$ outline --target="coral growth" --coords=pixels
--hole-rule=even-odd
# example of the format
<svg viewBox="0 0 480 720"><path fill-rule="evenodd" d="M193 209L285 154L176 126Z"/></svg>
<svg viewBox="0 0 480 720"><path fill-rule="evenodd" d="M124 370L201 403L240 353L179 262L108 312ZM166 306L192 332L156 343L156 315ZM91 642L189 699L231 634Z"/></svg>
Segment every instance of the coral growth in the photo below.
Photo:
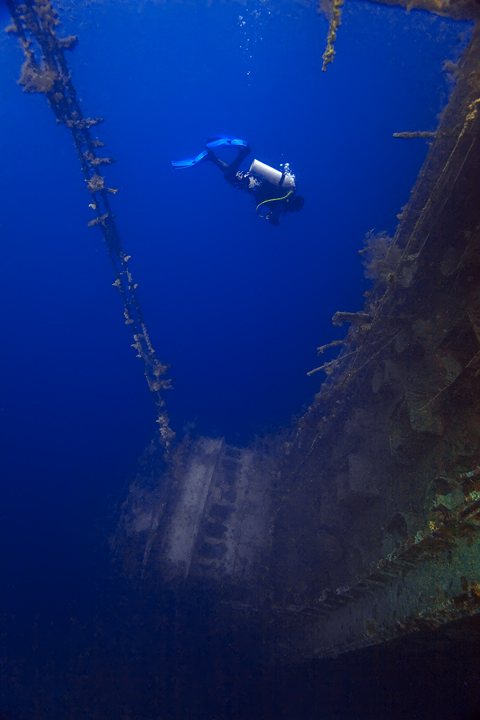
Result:
<svg viewBox="0 0 480 720"><path fill-rule="evenodd" d="M451 60L448 59L443 62L442 67L442 72L449 73L454 75L458 75L459 69L458 63L456 63Z"/></svg>
<svg viewBox="0 0 480 720"><path fill-rule="evenodd" d="M333 6L332 0L319 0L317 9L319 14L324 15L330 24L332 17L332 4Z"/></svg>
<svg viewBox="0 0 480 720"><path fill-rule="evenodd" d="M52 91L55 81L58 76L55 70L48 69L45 65L40 67L33 63L31 57L27 56L27 60L23 63L21 76L18 82L24 86L24 91L32 93L36 92L43 93L48 93Z"/></svg>
<svg viewBox="0 0 480 720"><path fill-rule="evenodd" d="M401 132L393 133L393 137L398 138L406 139L421 138L427 139L429 138L433 138L437 137L437 133L434 131L415 131L413 132Z"/></svg>
<svg viewBox="0 0 480 720"><path fill-rule="evenodd" d="M375 233L371 230L366 236L364 249L358 252L363 257L364 273L368 279L377 280L387 282L393 279L396 268L401 257L401 251L397 246L392 244L392 240L386 232Z"/></svg>
<svg viewBox="0 0 480 720"><path fill-rule="evenodd" d="M39 19L42 30L52 33L57 25L59 25L58 15L49 0L37 0L33 7Z"/></svg>
<svg viewBox="0 0 480 720"><path fill-rule="evenodd" d="M88 129L93 126L98 124L104 122L104 118L87 118L77 119L76 113L72 113L72 118L65 118L65 125L69 128L75 128L79 130Z"/></svg>
<svg viewBox="0 0 480 720"><path fill-rule="evenodd" d="M328 64L332 62L335 54L334 45L336 38L336 32L341 23L341 11L340 9L344 2L344 0L333 0L331 7L323 0L321 0L319 4L319 11L326 15L330 20L330 24L327 39L327 46L323 56L323 62L322 71L325 71Z"/></svg>
<svg viewBox="0 0 480 720"><path fill-rule="evenodd" d="M101 191L105 189L104 182L104 178L96 173L91 178L88 183L88 190L92 193Z"/></svg>
<svg viewBox="0 0 480 720"><path fill-rule="evenodd" d="M84 153L84 156L91 166L110 165L116 161L112 158L101 158L97 157L91 152L88 151Z"/></svg>
<svg viewBox="0 0 480 720"><path fill-rule="evenodd" d="M109 213L105 213L105 214L101 216L96 218L89 222L87 224L88 227L92 227L96 225L103 225L109 215Z"/></svg>
<svg viewBox="0 0 480 720"><path fill-rule="evenodd" d="M58 38L57 41L58 45L60 48L73 50L78 43L78 36L69 36L65 38Z"/></svg>

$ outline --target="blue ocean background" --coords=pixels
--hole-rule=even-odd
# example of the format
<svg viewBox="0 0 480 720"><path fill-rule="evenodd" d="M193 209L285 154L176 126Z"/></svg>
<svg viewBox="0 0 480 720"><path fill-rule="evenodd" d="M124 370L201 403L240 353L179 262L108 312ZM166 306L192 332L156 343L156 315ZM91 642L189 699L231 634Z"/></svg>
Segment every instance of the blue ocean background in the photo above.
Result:
<svg viewBox="0 0 480 720"><path fill-rule="evenodd" d="M364 278L358 250L371 229L392 234L429 148L425 141L393 139L396 131L434 130L453 87L452 73L441 70L445 60L456 62L469 37L470 26L421 12L346 0L333 64L321 73L328 23L311 2L142 2L63 2L59 35L78 34L79 46L66 56L85 116L106 118L94 134L118 162L105 170L107 184L120 190L111 202L157 357L169 365L174 388L164 395L173 426L180 438L187 427L241 446L266 433L274 433L302 414L320 388L323 374L306 374L331 356L317 358L316 347L343 337L347 330L330 325L335 311L359 311L371 282ZM278 687L288 688L280 675L270 675L264 690L246 691L255 681L248 660L233 654L226 640L203 638L199 619L210 603L206 597L165 655L148 662L152 677L170 678L157 683L158 706L154 715L132 697L130 710L108 682L92 706L72 689L72 677L93 660L91 638L99 635L102 618L121 603L109 563L107 540L138 458L155 433L155 409L134 351L101 232L86 225L94 216L69 131L57 124L43 94L25 94L17 83L24 57L15 37L1 33L0 91L2 287L3 303L0 417L2 472L0 612L5 626L0 655L8 658L0 692L0 710L9 718L140 718L319 717L317 688L325 684L312 668L292 670L290 699L278 702ZM251 198L228 185L214 166L206 163L185 171L173 171L169 161L199 154L209 136L221 133L247 139L254 157L275 167L289 162L306 203L303 211L284 217L278 229L257 217ZM345 662L337 676L338 710L325 706L325 717L364 717L359 697L370 698L379 688L363 693L356 669ZM108 667L112 624L97 660ZM219 672L205 675L198 670L205 652ZM164 598L167 635L175 614L171 598ZM147 634L132 641L140 657L150 641ZM1 27L9 22L6 5L0 4ZM233 159L235 150L224 149L221 157ZM428 718L411 707L409 717ZM171 688L192 687L190 695Z"/></svg>

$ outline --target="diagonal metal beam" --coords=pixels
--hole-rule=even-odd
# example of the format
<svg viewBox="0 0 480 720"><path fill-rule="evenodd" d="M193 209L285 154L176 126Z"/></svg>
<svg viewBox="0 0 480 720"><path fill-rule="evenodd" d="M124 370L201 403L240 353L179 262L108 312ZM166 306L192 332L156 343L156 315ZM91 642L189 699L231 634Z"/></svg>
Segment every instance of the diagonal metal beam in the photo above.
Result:
<svg viewBox="0 0 480 720"><path fill-rule="evenodd" d="M25 58L19 83L24 86L24 91L44 94L59 124L63 124L70 130L92 201L90 206L97 215L88 225L98 227L102 233L114 270L116 278L114 285L120 293L124 307L125 322L131 329L134 341L133 346L143 363L145 375L157 409L161 444L167 451L174 437L165 408L162 391L171 387L170 380L164 377L168 368L157 359L147 331L136 292L137 286L128 267L129 256L124 252L109 201L109 194L116 194L118 189L106 187L101 168L114 162L113 158L97 156L97 151L104 143L93 139L90 129L102 122L103 118L85 118L80 107L65 57L65 50L74 48L78 40L76 36L59 38L55 30L59 24L58 14L49 0L26 0L21 3L16 0L6 0L13 21L6 31L18 36Z"/></svg>

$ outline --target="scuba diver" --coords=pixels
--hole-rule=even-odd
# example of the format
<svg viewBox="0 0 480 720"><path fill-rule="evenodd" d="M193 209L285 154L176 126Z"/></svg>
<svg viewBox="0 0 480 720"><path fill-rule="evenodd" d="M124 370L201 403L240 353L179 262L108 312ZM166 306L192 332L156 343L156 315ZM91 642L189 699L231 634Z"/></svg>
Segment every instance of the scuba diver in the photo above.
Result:
<svg viewBox="0 0 480 720"><path fill-rule="evenodd" d="M221 135L208 138L205 150L195 157L180 161L171 161L172 166L176 169L185 169L206 161L212 162L222 171L225 179L229 184L254 196L257 214L276 226L280 225L280 217L288 212L300 211L304 204L304 198L296 193L295 177L290 173L287 163L283 172L277 170L257 160L253 161L248 171L239 171L242 162L251 152L249 145L246 141ZM240 148L237 156L229 165L216 156L213 147L232 146Z"/></svg>

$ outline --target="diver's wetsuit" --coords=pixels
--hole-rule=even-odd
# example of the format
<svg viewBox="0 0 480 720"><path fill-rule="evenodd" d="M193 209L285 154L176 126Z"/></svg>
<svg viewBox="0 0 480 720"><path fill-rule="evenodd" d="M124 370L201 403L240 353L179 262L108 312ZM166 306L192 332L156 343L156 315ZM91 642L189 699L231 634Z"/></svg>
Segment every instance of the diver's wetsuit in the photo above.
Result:
<svg viewBox="0 0 480 720"><path fill-rule="evenodd" d="M204 159L213 163L223 172L226 181L233 186L254 196L257 205L269 199L278 197L280 189L267 181L256 178L253 174L248 171L239 171L240 163L249 155L251 151L249 146L245 147L241 147L236 158L229 165L217 157L211 149L208 150L208 154ZM277 226L280 224L280 216L289 210L288 199L270 203L269 208L268 220L272 225Z"/></svg>

